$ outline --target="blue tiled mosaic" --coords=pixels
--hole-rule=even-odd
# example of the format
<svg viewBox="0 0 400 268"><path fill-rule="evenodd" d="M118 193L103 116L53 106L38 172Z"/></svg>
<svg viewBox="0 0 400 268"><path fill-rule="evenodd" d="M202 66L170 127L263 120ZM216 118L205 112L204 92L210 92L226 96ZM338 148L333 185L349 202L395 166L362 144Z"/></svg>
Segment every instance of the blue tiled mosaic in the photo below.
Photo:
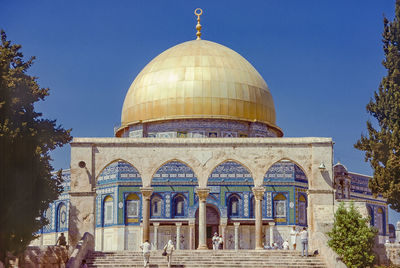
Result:
<svg viewBox="0 0 400 268"><path fill-rule="evenodd" d="M152 180L152 185L163 185L167 183L180 183L183 185L197 185L197 179L192 169L185 164L178 161L172 161L167 163L158 169L154 176Z"/></svg>
<svg viewBox="0 0 400 268"><path fill-rule="evenodd" d="M118 181L123 182L134 182L140 185L142 184L141 177L138 171L131 165L130 164L123 161L118 161L108 165L101 173L98 178L97 183L99 185L101 185L113 183Z"/></svg>
<svg viewBox="0 0 400 268"><path fill-rule="evenodd" d="M183 119L179 120L173 120L158 122L146 123L145 128L141 123L130 127L127 131L122 134L123 137L157 137L162 138L185 137L210 137L216 135L216 137L276 137L275 133L269 129L267 125L257 122L248 122L231 120L213 119ZM214 135L210 135L211 132Z"/></svg>
<svg viewBox="0 0 400 268"><path fill-rule="evenodd" d="M208 185L228 184L231 183L237 184L238 183L242 185L254 185L253 179L249 171L243 166L233 161L228 161L219 165L215 168L211 174L208 179Z"/></svg>
<svg viewBox="0 0 400 268"><path fill-rule="evenodd" d="M264 184L269 184L272 182L292 182L294 181L303 182L307 183L308 181L306 176L302 170L294 163L290 162L282 162L284 161L273 164L271 167L267 172L264 177Z"/></svg>

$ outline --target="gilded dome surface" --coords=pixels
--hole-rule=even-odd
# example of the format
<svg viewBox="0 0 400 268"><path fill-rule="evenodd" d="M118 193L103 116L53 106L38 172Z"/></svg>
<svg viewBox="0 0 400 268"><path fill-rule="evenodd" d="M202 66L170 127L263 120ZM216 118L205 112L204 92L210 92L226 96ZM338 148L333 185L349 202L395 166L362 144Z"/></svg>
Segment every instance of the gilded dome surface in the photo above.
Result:
<svg viewBox="0 0 400 268"><path fill-rule="evenodd" d="M164 120L202 118L209 119L213 118L250 121L251 122L262 122L281 133L280 129L275 125L275 108L271 94L265 81L252 65L238 53L220 44L204 40L195 40L179 44L165 51L152 60L138 75L128 90L124 101L121 118L122 128L133 124Z"/></svg>

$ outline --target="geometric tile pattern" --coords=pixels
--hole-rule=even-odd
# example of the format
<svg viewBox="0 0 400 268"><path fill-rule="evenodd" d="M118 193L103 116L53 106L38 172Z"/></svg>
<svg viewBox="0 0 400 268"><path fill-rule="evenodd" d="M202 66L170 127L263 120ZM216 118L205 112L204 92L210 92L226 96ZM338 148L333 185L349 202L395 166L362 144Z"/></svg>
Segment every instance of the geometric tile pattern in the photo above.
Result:
<svg viewBox="0 0 400 268"><path fill-rule="evenodd" d="M182 185L197 185L197 179L192 169L186 165L178 161L172 161L165 164L157 170L152 180L152 185L159 185L175 183L179 183Z"/></svg>
<svg viewBox="0 0 400 268"><path fill-rule="evenodd" d="M294 181L303 182L307 183L308 181L306 176L304 173L295 163L287 161L280 161L271 166L269 170L267 172L264 177L264 184L270 184L270 182L292 182Z"/></svg>
<svg viewBox="0 0 400 268"><path fill-rule="evenodd" d="M254 182L248 170L243 166L236 162L232 161L228 161L221 164L215 168L208 179L208 185L238 184L243 185L254 185Z"/></svg>
<svg viewBox="0 0 400 268"><path fill-rule="evenodd" d="M138 171L133 166L126 162L122 161L118 161L110 164L102 171L98 178L97 183L99 185L103 185L113 183L119 181L132 182L136 182L136 183L141 185L141 177Z"/></svg>

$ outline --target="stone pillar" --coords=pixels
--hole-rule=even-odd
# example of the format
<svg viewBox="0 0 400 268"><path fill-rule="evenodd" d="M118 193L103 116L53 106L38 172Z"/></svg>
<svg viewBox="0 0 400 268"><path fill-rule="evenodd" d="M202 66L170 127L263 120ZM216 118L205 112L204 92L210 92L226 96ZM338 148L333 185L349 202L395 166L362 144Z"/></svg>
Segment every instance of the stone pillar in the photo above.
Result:
<svg viewBox="0 0 400 268"><path fill-rule="evenodd" d="M234 225L234 229L235 245L235 250L238 250L239 248L239 230L240 222L235 222Z"/></svg>
<svg viewBox="0 0 400 268"><path fill-rule="evenodd" d="M149 242L150 234L150 198L152 194L153 190L153 188L147 188L141 187L143 188L140 188L142 195L142 221L143 225L142 230L142 243L146 241L147 239Z"/></svg>
<svg viewBox="0 0 400 268"><path fill-rule="evenodd" d="M176 228L176 250L180 250L180 246L181 242L180 244L181 228L182 224L181 222L177 222L176 224L175 222Z"/></svg>
<svg viewBox="0 0 400 268"><path fill-rule="evenodd" d="M269 222L270 236L270 247L273 247L274 239L274 230L275 222Z"/></svg>
<svg viewBox="0 0 400 268"><path fill-rule="evenodd" d="M265 225L264 228L265 228L264 231L265 236L264 239L264 245L268 245L270 244L269 237L268 235L267 237L268 231L269 226L267 225Z"/></svg>
<svg viewBox="0 0 400 268"><path fill-rule="evenodd" d="M192 250L194 249L195 245L195 219L191 219L191 221L190 219L188 223L189 225L189 249Z"/></svg>
<svg viewBox="0 0 400 268"><path fill-rule="evenodd" d="M227 223L228 219L226 218L221 218L220 221L220 234L222 235L223 241L223 249L226 249L226 231Z"/></svg>
<svg viewBox="0 0 400 268"><path fill-rule="evenodd" d="M255 200L255 249L258 250L263 249L262 242L263 231L262 228L262 201L264 196L265 188L261 186L259 187L255 187L252 189L254 194Z"/></svg>
<svg viewBox="0 0 400 268"><path fill-rule="evenodd" d="M95 166L96 158L95 156L97 149L95 145L79 145L73 142L71 144L71 160L70 165L71 181L69 214L68 243L73 249L86 232L87 232L95 236L95 201L96 195L95 191L96 181L95 182L96 174ZM94 250L94 244L87 247L90 250ZM114 202L117 200L115 196L113 196Z"/></svg>
<svg viewBox="0 0 400 268"><path fill-rule="evenodd" d="M206 200L210 190L209 188L197 188L196 191L197 196L198 194L199 200L199 241L197 250L198 249L208 249L206 239L207 241L206 232Z"/></svg>
<svg viewBox="0 0 400 268"><path fill-rule="evenodd" d="M154 238L153 244L156 250L157 248L158 250L158 228L160 224L161 223L155 222L153 224L154 232L153 237L154 235L153 240Z"/></svg>
<svg viewBox="0 0 400 268"><path fill-rule="evenodd" d="M396 242L399 243L400 243L400 221L398 221L396 225L397 225L396 228Z"/></svg>

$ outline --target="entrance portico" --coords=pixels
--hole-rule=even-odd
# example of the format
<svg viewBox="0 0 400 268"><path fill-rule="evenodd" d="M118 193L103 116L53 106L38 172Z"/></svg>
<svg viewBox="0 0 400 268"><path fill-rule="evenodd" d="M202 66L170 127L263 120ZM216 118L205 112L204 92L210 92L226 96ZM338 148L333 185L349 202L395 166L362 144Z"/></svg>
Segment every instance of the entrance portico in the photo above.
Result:
<svg viewBox="0 0 400 268"><path fill-rule="evenodd" d="M86 230L94 235L95 225L95 201L85 201L90 196L96 196L95 189L98 177L107 165L121 159L135 167L140 177L142 189L150 189L152 178L158 168L167 162L176 159L190 167L197 178L196 198L198 198L199 217L198 240L198 249L207 249L207 198L210 192L207 181L214 168L230 159L247 167L256 187L240 186L243 190L248 189L246 193L239 197L240 213L249 217L253 214L256 229L254 245L259 249L263 239L262 221L258 215L262 215L262 219L270 218L276 221L276 231L283 225L293 221L285 215L296 208L297 199L290 195L285 194L283 186L277 186L269 187L269 181L263 178L272 165L282 159L288 159L296 164L301 168L308 179L308 190L296 192L294 197L299 198L302 194L307 200L307 210L306 219L311 235L333 221L332 206L333 202L332 179L332 141L328 138L261 138L243 139L237 138L215 139L172 139L95 138L75 138L71 145L71 208L69 226L69 237L71 245L75 245ZM138 191L141 197L141 218L143 239L148 238L149 223L147 209L147 192ZM124 215L124 200L111 193L116 207L113 211L114 215ZM226 204L227 200L223 201L230 189L222 185L218 196L220 204ZM92 217L87 217L82 211L92 211ZM318 167L323 162L326 168L322 173ZM163 205L172 204L172 197L170 196ZM233 226L228 223L225 231L234 230ZM221 214L220 218L227 218L227 210ZM254 208L250 207L254 196ZM299 212L299 220L304 216ZM296 182L297 185L303 185L302 182ZM280 195L274 193L281 190ZM186 216L194 218L194 214ZM311 239L310 247L314 246ZM190 226L182 226L182 233L184 228ZM157 232L160 236L160 227ZM188 199L192 200L189 193ZM265 192L262 198L263 188ZM100 198L98 204L102 204ZM226 246L231 242L227 241ZM264 210L264 206L269 209Z"/></svg>

